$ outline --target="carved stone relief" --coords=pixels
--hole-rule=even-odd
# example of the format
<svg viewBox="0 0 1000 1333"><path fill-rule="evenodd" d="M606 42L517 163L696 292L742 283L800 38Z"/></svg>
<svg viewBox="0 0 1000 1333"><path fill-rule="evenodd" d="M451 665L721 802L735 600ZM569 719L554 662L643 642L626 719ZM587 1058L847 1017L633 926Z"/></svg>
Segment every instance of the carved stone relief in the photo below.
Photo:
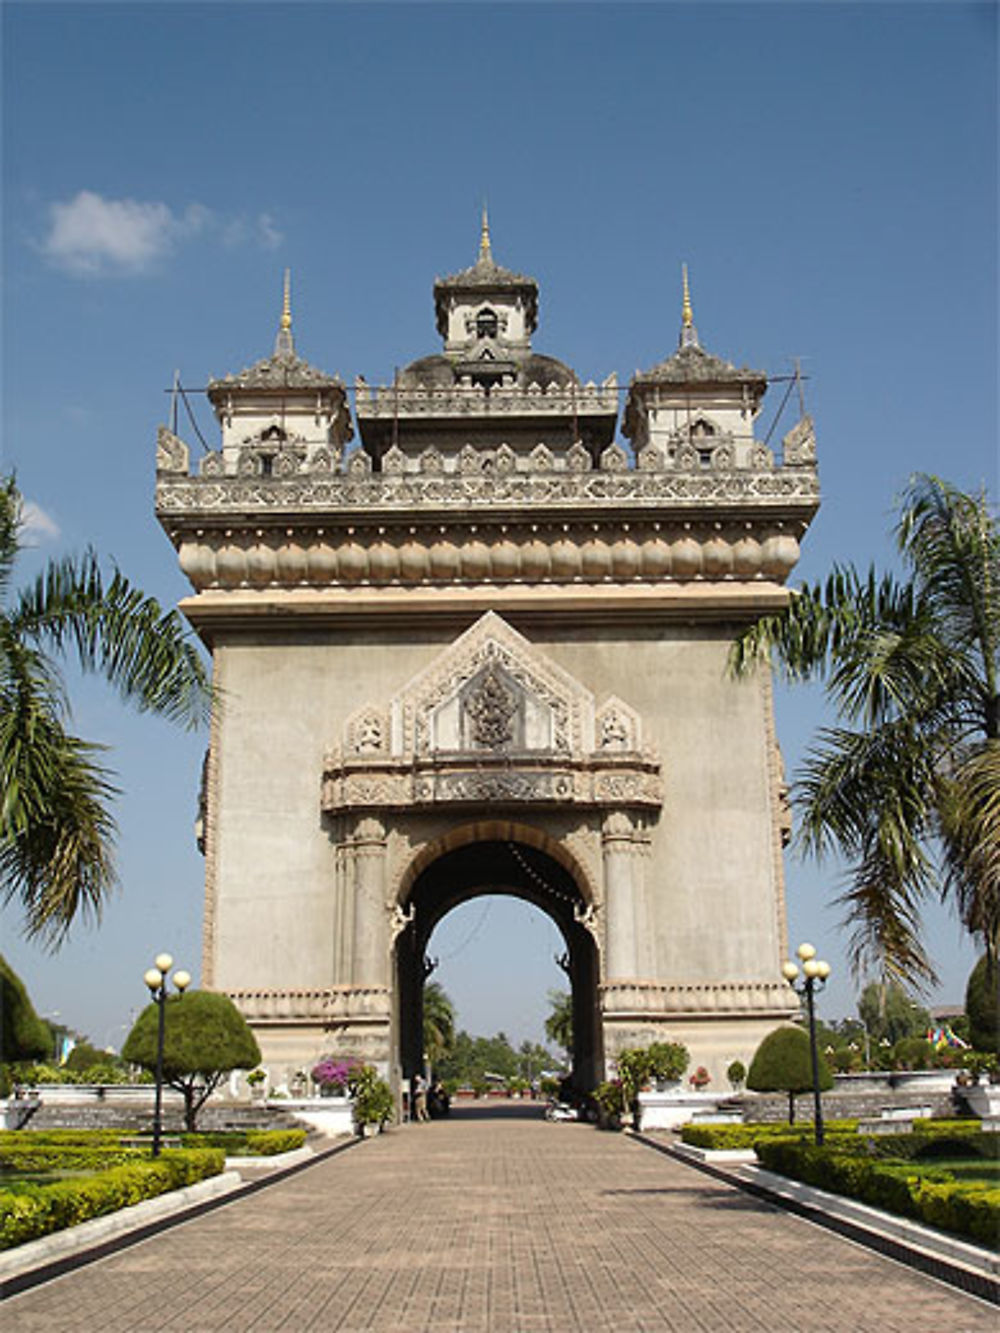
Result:
<svg viewBox="0 0 1000 1333"><path fill-rule="evenodd" d="M489 611L390 701L387 711L369 705L351 714L344 727L342 746L327 756L322 789L323 808L330 813L497 803L548 806L610 806L656 810L663 800L658 757L641 746L641 723L636 711L615 696L606 700L596 712L592 693L549 659L495 613Z"/></svg>

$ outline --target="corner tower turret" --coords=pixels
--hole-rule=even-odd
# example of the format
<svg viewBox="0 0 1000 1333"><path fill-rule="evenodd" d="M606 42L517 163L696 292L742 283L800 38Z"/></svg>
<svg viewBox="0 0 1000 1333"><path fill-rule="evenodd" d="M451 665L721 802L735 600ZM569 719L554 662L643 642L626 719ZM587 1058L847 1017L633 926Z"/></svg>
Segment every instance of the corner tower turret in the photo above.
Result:
<svg viewBox="0 0 1000 1333"><path fill-rule="evenodd" d="M332 469L340 460L345 442L351 439L353 433L343 380L318 370L297 355L293 340L289 274L286 270L282 311L273 354L236 374L209 380L206 392L222 430L222 469L228 474L276 476L296 469L300 463L327 460Z"/></svg>
<svg viewBox="0 0 1000 1333"><path fill-rule="evenodd" d="M694 321L686 265L683 271L682 319L677 351L648 370L636 372L630 384L622 428L645 466L677 469L724 467L749 468L774 463L767 449L754 438L753 425L768 385L765 373L744 367L738 368L701 348Z"/></svg>

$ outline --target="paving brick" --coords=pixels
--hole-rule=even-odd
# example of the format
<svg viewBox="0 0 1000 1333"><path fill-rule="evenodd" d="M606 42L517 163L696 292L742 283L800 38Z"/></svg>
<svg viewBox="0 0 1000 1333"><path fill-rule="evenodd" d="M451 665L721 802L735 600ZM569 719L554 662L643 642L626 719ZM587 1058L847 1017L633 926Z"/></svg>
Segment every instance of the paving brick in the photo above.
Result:
<svg viewBox="0 0 1000 1333"><path fill-rule="evenodd" d="M154 1327L161 1333L358 1333L362 1330L450 1333L600 1333L756 1331L820 1327L827 1333L875 1329L882 1333L997 1333L997 1312L983 1303L880 1257L621 1136L599 1133L590 1126L545 1123L535 1107L486 1113L464 1108L447 1120L398 1129L236 1202L5 1302L1 1318L5 1333L92 1329L123 1333Z"/></svg>

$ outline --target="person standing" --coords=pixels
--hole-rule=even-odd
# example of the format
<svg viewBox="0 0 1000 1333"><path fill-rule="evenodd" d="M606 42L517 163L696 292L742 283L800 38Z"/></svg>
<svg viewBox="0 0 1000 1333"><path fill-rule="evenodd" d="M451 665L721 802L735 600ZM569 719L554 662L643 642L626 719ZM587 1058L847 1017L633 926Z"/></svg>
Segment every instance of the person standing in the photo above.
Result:
<svg viewBox="0 0 1000 1333"><path fill-rule="evenodd" d="M416 1074L413 1084L414 1094L414 1118L419 1122L426 1122L429 1118L427 1107L427 1086L426 1081L421 1074Z"/></svg>

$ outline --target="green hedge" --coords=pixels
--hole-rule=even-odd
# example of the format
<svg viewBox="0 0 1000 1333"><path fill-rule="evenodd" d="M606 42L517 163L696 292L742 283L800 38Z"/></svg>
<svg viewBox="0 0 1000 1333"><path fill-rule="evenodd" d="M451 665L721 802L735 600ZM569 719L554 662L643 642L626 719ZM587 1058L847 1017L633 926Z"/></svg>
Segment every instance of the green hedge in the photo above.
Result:
<svg viewBox="0 0 1000 1333"><path fill-rule="evenodd" d="M21 1145L27 1143L37 1146L53 1147L65 1145L82 1146L117 1146L126 1131L116 1129L90 1130L56 1129L44 1131L35 1131L28 1129L14 1131L0 1131L0 1151L10 1145Z"/></svg>
<svg viewBox="0 0 1000 1333"><path fill-rule="evenodd" d="M166 1151L156 1160L138 1160L102 1171L85 1179L33 1186L26 1192L17 1194L0 1190L0 1250L12 1247L218 1174L224 1169L224 1156L221 1151L207 1149L196 1151Z"/></svg>
<svg viewBox="0 0 1000 1333"><path fill-rule="evenodd" d="M726 1124L686 1124L680 1128L682 1141L692 1146L713 1150L728 1150L753 1149L758 1141L776 1137L802 1139L812 1139L813 1127L811 1121L789 1126L786 1122L772 1123ZM857 1121L852 1120L828 1122L826 1129L828 1135L856 1133Z"/></svg>
<svg viewBox="0 0 1000 1333"><path fill-rule="evenodd" d="M227 1131L184 1134L181 1139L182 1148L210 1147L223 1149L229 1156L244 1155L271 1156L295 1150L303 1146L306 1139L306 1129L290 1129L266 1131Z"/></svg>
<svg viewBox="0 0 1000 1333"><path fill-rule="evenodd" d="M945 1170L922 1168L918 1174L910 1164L885 1162L868 1156L863 1147L865 1141L860 1135L862 1151L843 1151L841 1143L818 1148L797 1138L761 1138L755 1151L765 1168L837 1194L851 1197L894 1214L921 1221L995 1249L1000 1237L1000 1190L984 1184L954 1181Z"/></svg>
<svg viewBox="0 0 1000 1333"><path fill-rule="evenodd" d="M121 1147L113 1143L92 1146L69 1144L36 1144L32 1143L0 1145L0 1166L23 1172L43 1172L55 1170L76 1171L99 1171L113 1165L123 1164L140 1156L148 1156L148 1150Z"/></svg>
<svg viewBox="0 0 1000 1333"><path fill-rule="evenodd" d="M681 1127L682 1141L693 1146L717 1150L752 1149L757 1141L776 1137L812 1140L814 1127L810 1120L790 1125L786 1122L774 1122L735 1124L687 1124ZM977 1119L942 1119L915 1120L913 1135L864 1136L857 1133L859 1120L853 1119L827 1121L825 1126L827 1138L842 1136L855 1139L863 1149L866 1144L874 1143L880 1155L885 1155L878 1146L886 1142L897 1143L904 1139L924 1144L928 1138L944 1135L966 1139L981 1136L981 1122Z"/></svg>

